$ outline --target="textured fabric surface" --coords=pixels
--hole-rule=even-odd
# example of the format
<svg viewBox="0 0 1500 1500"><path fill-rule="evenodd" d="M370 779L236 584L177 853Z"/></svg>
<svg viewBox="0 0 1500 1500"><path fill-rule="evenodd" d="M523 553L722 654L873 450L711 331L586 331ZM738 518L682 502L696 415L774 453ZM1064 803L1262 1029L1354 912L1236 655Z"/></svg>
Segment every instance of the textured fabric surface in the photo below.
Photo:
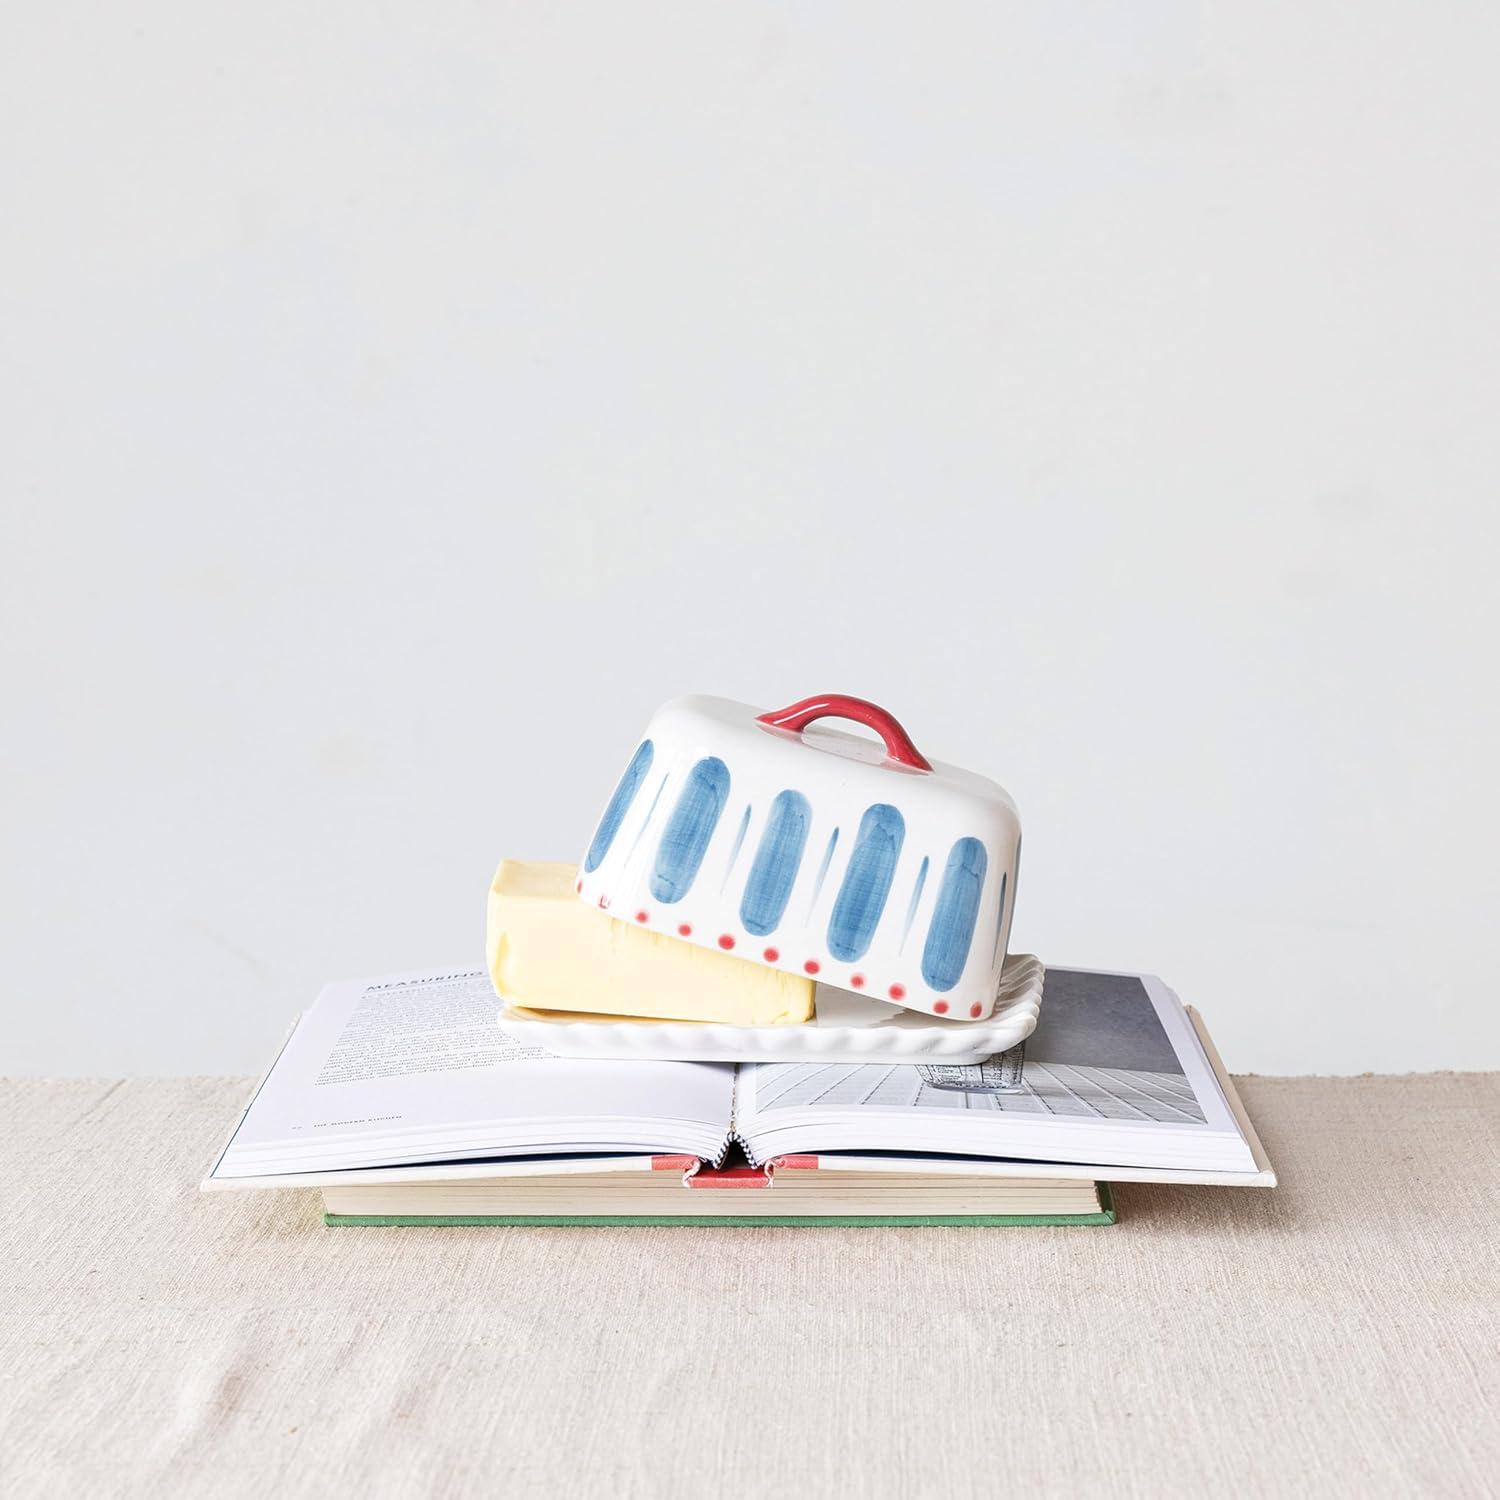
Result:
<svg viewBox="0 0 1500 1500"><path fill-rule="evenodd" d="M1500 1074L1242 1081L1243 1096L1284 1183L1278 1190L1118 1186L1118 1227L1027 1229L323 1229L316 1193L200 1194L195 1187L248 1093L243 1080L22 1083L0 1085L0 1151L7 1210L0 1225L0 1488L9 1496L318 1494L905 1495L1262 1493L1280 1495L1493 1494L1500 1466L1495 1173Z"/></svg>

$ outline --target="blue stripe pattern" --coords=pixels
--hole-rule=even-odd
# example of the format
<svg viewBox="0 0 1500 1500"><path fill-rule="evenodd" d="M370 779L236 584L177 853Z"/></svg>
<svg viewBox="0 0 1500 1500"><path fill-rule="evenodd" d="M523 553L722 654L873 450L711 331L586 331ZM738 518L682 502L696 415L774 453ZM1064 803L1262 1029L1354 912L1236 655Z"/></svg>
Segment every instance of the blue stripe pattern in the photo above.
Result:
<svg viewBox="0 0 1500 1500"><path fill-rule="evenodd" d="M992 966L1000 957L1001 940L1005 930L1005 914L1008 876L1008 872L1003 872L1001 881L998 906L997 925L992 953Z"/></svg>
<svg viewBox="0 0 1500 1500"><path fill-rule="evenodd" d="M903 950L916 914L927 877L930 865L930 858L924 855L920 865L906 915L899 952Z"/></svg>
<svg viewBox="0 0 1500 1500"><path fill-rule="evenodd" d="M632 803L651 765L654 753L653 742L648 738L637 748L603 814L585 858L584 871L591 874L605 858Z"/></svg>
<svg viewBox="0 0 1500 1500"><path fill-rule="evenodd" d="M999 902L999 915L992 960L992 964L1000 955L1000 944L1005 925L1006 895L1007 878L1009 880L1013 902L1014 893L1019 877L1019 867L1022 844L1022 836L1018 831L1014 856L1013 875L1008 872L1002 875L1002 879Z"/></svg>
<svg viewBox="0 0 1500 1500"><path fill-rule="evenodd" d="M874 804L863 815L828 929L828 950L841 961L853 961L866 953L883 912L904 838L904 821L898 809L887 804Z"/></svg>
<svg viewBox="0 0 1500 1500"><path fill-rule="evenodd" d="M804 853L811 819L811 809L807 798L799 792L789 789L781 791L774 800L746 884L740 910L741 920L747 931L756 936L766 936L775 930L784 915Z"/></svg>
<svg viewBox="0 0 1500 1500"><path fill-rule="evenodd" d="M752 815L752 805L747 803L742 816L719 889L722 894L726 888L744 843Z"/></svg>
<svg viewBox="0 0 1500 1500"><path fill-rule="evenodd" d="M681 900L693 885L729 795L730 775L725 763L716 757L707 757L697 762L689 773L666 827L656 853L650 888L654 898L668 905Z"/></svg>
<svg viewBox="0 0 1500 1500"><path fill-rule="evenodd" d="M942 992L952 989L963 973L974 931L987 864L985 848L977 838L965 837L955 842L948 858L923 953L922 976L932 989Z"/></svg>
<svg viewBox="0 0 1500 1500"><path fill-rule="evenodd" d="M831 834L814 881L814 886L808 909L808 921L810 922L826 878L840 834L840 829L836 825Z"/></svg>
<svg viewBox="0 0 1500 1500"><path fill-rule="evenodd" d="M647 811L639 826L629 849L624 857L624 862L628 865L632 862L636 851L646 833L651 827L656 808L670 780L671 773L667 770L658 783Z"/></svg>

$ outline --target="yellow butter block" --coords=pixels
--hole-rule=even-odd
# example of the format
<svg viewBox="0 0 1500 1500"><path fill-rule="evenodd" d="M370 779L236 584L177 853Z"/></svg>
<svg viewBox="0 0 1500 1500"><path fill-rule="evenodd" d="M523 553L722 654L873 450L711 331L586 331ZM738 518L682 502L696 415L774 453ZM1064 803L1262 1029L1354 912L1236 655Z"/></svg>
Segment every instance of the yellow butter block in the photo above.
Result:
<svg viewBox="0 0 1500 1500"><path fill-rule="evenodd" d="M813 981L673 939L615 919L581 902L575 892L575 868L566 864L504 860L498 868L488 896L487 953L489 971L497 993L510 1004L541 1010L748 1025L797 1024L813 1017Z"/></svg>

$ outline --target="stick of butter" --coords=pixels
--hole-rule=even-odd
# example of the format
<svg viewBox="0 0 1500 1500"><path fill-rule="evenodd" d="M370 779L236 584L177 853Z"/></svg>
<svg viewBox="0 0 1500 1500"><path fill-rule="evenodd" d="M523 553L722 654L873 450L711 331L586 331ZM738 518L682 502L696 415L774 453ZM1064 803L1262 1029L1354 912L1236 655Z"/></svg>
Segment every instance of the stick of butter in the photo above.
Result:
<svg viewBox="0 0 1500 1500"><path fill-rule="evenodd" d="M586 905L575 895L575 868L566 864L503 860L497 870L487 900L487 965L496 991L507 1003L542 1010L749 1025L802 1024L813 1017L813 981L683 942L619 921Z"/></svg>

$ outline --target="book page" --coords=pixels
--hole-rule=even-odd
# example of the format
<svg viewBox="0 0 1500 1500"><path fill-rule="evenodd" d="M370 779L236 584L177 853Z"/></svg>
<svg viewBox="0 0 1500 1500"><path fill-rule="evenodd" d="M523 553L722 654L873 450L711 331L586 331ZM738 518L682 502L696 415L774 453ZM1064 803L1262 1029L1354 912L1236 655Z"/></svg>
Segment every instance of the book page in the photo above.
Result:
<svg viewBox="0 0 1500 1500"><path fill-rule="evenodd" d="M737 1129L769 1150L856 1150L961 1151L988 1155L1163 1166L1254 1163L1181 1002L1154 976L1048 969L1038 1025L1020 1053L973 1066L760 1064L743 1068L737 1103Z"/></svg>
<svg viewBox="0 0 1500 1500"><path fill-rule="evenodd" d="M484 971L458 968L330 984L300 1022L253 1100L213 1176L243 1176L526 1152L661 1150L717 1155L728 1132L734 1084L731 1064L649 1063L623 1068L614 1063L565 1060L512 1041L496 1022L500 1005Z"/></svg>

